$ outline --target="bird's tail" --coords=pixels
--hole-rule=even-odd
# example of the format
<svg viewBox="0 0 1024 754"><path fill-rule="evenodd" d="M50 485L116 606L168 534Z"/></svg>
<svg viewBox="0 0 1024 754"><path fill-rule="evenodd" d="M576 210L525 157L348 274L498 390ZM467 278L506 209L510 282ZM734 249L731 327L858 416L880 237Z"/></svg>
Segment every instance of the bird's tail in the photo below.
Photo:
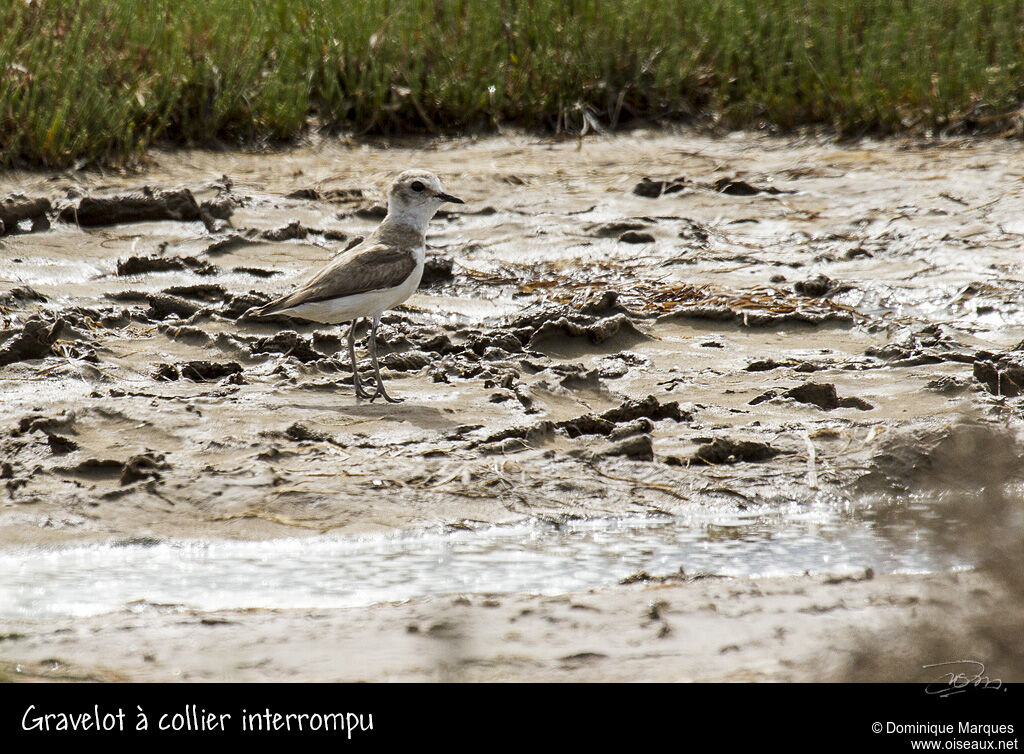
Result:
<svg viewBox="0 0 1024 754"><path fill-rule="evenodd" d="M282 306L287 297L281 297L259 307L249 309L244 315L250 318L267 316L275 314L286 307Z"/></svg>

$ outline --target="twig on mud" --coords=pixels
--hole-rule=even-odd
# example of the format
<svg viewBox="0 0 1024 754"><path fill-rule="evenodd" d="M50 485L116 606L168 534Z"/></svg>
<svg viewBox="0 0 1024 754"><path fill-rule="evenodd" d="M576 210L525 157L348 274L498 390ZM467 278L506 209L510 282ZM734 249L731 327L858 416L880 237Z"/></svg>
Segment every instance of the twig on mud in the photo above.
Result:
<svg viewBox="0 0 1024 754"><path fill-rule="evenodd" d="M294 493L304 493L326 495L331 495L336 494L337 490L320 489L296 486L286 487L274 488L270 490L270 494L279 495Z"/></svg>
<svg viewBox="0 0 1024 754"><path fill-rule="evenodd" d="M347 427L363 423L372 422L377 420L373 418L367 418L365 419L359 419L348 422L324 422L325 426L338 427Z"/></svg>
<svg viewBox="0 0 1024 754"><path fill-rule="evenodd" d="M818 489L817 476L817 472L815 464L816 455L814 446L807 431L805 429L802 434L808 453L808 487L813 490Z"/></svg>
<svg viewBox="0 0 1024 754"><path fill-rule="evenodd" d="M593 463L586 464L600 476L610 479L627 483L633 485L631 492L637 488L650 489L662 492L681 500L689 502L689 498L677 492L668 486L639 480L620 477L606 473L601 470Z"/></svg>
<svg viewBox="0 0 1024 754"><path fill-rule="evenodd" d="M298 520L290 519L264 512L255 510L250 510L239 513L233 514L226 514L214 517L207 520L214 521L227 521L248 518L256 518L287 526L317 530L324 530L322 526L313 524Z"/></svg>
<svg viewBox="0 0 1024 754"><path fill-rule="evenodd" d="M753 498L730 488L729 487L721 486L713 488L707 486L701 491L705 493L720 493L730 495L752 503L756 501Z"/></svg>
<svg viewBox="0 0 1024 754"><path fill-rule="evenodd" d="M429 484L409 484L408 486L414 489L434 489L439 487L452 481L457 477L461 475L465 469L469 467L469 463L463 463L457 470L440 481Z"/></svg>
<svg viewBox="0 0 1024 754"><path fill-rule="evenodd" d="M865 449L874 439L877 433L878 425L873 425L870 429L867 435L857 448L853 449L850 448L855 439L853 434L848 435L846 443L842 449L834 454L835 458L841 457L848 454L857 453Z"/></svg>
<svg viewBox="0 0 1024 754"><path fill-rule="evenodd" d="M457 489L450 490L444 490L445 493L473 499L497 499L501 494L480 494L476 492L472 492L467 490Z"/></svg>

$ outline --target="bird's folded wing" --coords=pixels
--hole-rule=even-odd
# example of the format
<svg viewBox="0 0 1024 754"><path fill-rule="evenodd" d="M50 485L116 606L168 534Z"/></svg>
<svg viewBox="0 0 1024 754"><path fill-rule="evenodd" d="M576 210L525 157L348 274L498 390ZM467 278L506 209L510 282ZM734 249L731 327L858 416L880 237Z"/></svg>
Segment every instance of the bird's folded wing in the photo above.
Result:
<svg viewBox="0 0 1024 754"><path fill-rule="evenodd" d="M357 247L341 255L295 291L260 308L257 313L261 315L282 311L296 306L364 293L369 291L389 289L399 285L412 273L416 266L416 260L412 252L384 244L377 244L366 247Z"/></svg>

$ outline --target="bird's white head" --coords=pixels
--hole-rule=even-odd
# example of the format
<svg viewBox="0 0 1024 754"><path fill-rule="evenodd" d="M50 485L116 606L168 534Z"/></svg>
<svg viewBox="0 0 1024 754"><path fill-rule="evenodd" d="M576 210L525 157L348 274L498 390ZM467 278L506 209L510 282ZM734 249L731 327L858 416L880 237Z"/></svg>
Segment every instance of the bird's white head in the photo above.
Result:
<svg viewBox="0 0 1024 754"><path fill-rule="evenodd" d="M399 175L390 188L388 198L388 219L405 223L423 232L430 220L443 203L448 202L463 204L463 200L444 192L438 178L432 173L421 170L408 170Z"/></svg>

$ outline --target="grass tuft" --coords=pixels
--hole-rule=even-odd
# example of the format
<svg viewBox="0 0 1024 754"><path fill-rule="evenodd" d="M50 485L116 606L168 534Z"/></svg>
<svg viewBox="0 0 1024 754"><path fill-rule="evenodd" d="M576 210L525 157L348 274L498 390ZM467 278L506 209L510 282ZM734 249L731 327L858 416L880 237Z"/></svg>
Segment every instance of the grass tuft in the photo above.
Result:
<svg viewBox="0 0 1024 754"><path fill-rule="evenodd" d="M961 132L1020 133L1024 88L1024 0L642 0L256 0L243 4L228 0L16 0L0 8L0 166L56 166L129 160L153 144L255 143L292 138L314 122L331 129L386 135L492 129L502 124L558 133L670 120L743 127L823 125L840 133Z"/></svg>

